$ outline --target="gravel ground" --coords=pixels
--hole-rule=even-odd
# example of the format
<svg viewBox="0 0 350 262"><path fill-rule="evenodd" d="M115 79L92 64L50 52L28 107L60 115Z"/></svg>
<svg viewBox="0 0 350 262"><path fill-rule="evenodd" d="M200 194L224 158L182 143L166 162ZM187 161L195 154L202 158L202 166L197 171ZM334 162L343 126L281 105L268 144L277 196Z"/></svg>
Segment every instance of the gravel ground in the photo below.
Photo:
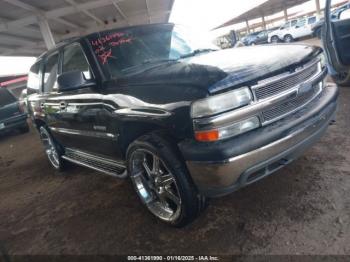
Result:
<svg viewBox="0 0 350 262"><path fill-rule="evenodd" d="M350 88L341 88L337 123L330 127L326 135L300 159L266 179L223 198L211 200L210 205L198 220L183 229L170 228L156 221L139 202L128 180L122 181L79 167L73 166L69 172L61 174L56 172L49 166L36 133L33 129L29 134L11 134L0 137L0 248L11 254L170 254L263 254L350 254L350 135Z"/></svg>

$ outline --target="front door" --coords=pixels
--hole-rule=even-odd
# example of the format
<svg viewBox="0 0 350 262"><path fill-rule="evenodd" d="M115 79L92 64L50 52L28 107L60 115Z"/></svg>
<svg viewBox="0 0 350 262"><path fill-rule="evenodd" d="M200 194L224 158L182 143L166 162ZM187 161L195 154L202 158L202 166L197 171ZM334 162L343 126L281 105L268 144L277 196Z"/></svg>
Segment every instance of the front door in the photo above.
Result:
<svg viewBox="0 0 350 262"><path fill-rule="evenodd" d="M336 17L332 17L331 12L332 0L326 0L325 17L325 23L323 29L322 36L323 44L325 48L329 64L330 72L334 79L339 85L346 86L350 86L350 8L346 8L337 13Z"/></svg>

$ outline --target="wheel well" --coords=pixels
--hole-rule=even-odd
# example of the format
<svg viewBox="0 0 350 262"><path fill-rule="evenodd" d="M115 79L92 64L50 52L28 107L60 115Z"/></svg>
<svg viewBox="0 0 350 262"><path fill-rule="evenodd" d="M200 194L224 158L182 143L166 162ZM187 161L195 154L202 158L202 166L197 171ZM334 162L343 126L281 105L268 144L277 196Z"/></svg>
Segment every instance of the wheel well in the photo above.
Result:
<svg viewBox="0 0 350 262"><path fill-rule="evenodd" d="M126 134L121 138L120 145L121 150L124 157L126 156L127 150L130 144L134 142L136 140L145 135L153 133L163 138L173 145L177 145L177 139L167 130L166 129L159 126L150 124L151 125L146 125L143 123L128 123L126 126L125 124L122 131L121 129L121 134ZM178 148L175 149L178 150Z"/></svg>
<svg viewBox="0 0 350 262"><path fill-rule="evenodd" d="M47 125L46 124L44 121L39 119L35 119L34 122L35 126L39 131L40 127Z"/></svg>

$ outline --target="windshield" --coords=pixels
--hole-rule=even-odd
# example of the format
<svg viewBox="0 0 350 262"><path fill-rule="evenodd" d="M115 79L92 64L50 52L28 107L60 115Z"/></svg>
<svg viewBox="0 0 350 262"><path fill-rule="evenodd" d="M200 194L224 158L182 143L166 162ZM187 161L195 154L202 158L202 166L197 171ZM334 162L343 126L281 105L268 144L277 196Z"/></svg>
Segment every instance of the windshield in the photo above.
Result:
<svg viewBox="0 0 350 262"><path fill-rule="evenodd" d="M188 32L181 27L168 24L166 25L158 25L135 27L93 34L88 39L96 56L102 67L105 70L114 78L126 74L142 65L149 64L160 63L170 61L175 61L204 52L208 52L219 48L213 44L208 40Z"/></svg>
<svg viewBox="0 0 350 262"><path fill-rule="evenodd" d="M7 89L0 87L0 107L2 107L12 103L16 102L16 99Z"/></svg>

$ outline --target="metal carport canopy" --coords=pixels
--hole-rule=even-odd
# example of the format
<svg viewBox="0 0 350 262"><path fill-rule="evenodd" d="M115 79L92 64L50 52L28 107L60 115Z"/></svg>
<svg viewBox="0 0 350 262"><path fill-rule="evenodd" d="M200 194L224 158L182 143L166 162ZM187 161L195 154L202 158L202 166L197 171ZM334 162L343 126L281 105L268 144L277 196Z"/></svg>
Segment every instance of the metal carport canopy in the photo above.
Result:
<svg viewBox="0 0 350 262"><path fill-rule="evenodd" d="M268 0L260 5L234 18L221 25L216 28L215 29L244 22L251 20L268 16L281 12L297 5L299 5L309 1L310 0Z"/></svg>
<svg viewBox="0 0 350 262"><path fill-rule="evenodd" d="M54 45L54 43L64 39L103 30L141 24L158 23L168 22L174 0L0 0L0 56L37 56Z"/></svg>

